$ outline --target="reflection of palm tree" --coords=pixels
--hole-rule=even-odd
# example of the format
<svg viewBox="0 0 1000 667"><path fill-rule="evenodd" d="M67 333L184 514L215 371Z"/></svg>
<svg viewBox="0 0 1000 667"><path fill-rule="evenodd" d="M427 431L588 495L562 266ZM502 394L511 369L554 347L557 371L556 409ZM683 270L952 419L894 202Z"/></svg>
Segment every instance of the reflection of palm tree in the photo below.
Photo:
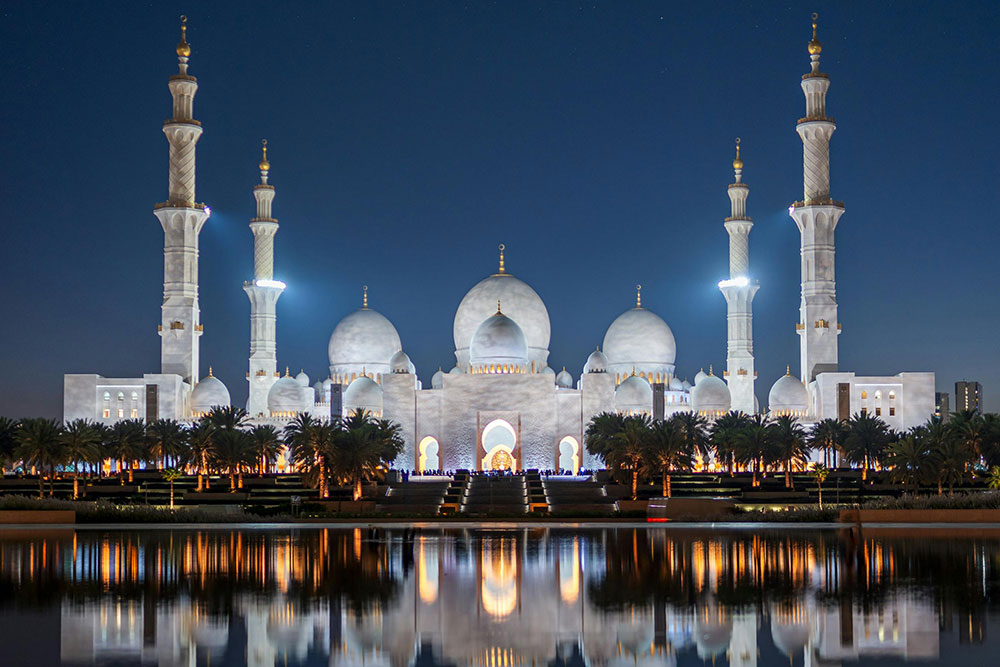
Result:
<svg viewBox="0 0 1000 667"><path fill-rule="evenodd" d="M49 495L52 496L54 491L54 480L56 467L64 462L63 448L60 439L61 435L59 425L55 420L38 418L24 420L20 425L15 436L18 443L15 456L23 461L25 465L39 468L39 499L43 496L44 490L42 470L49 470L50 486Z"/></svg>

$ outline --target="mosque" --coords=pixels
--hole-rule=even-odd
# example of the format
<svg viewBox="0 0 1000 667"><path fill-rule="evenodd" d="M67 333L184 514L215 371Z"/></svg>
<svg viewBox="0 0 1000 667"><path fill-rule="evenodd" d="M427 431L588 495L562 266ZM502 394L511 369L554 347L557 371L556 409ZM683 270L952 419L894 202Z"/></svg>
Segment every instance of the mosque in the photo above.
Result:
<svg viewBox="0 0 1000 667"><path fill-rule="evenodd" d="M400 424L406 445L395 466L402 469L556 469L573 472L601 466L583 449L583 435L592 416L608 411L664 417L680 411L694 411L710 420L731 410L794 416L806 425L828 417L844 419L862 411L881 417L891 428L904 429L922 423L933 414L935 377L932 372L906 372L889 376L861 376L838 367L839 318L834 275L834 231L845 207L830 196L829 142L836 126L825 110L830 78L820 68L821 50L814 15L809 71L801 77L807 112L795 125L803 144L804 193L788 210L801 236L801 296L797 328L800 344L800 377L775 370L766 408L755 399L756 371L753 352L752 303L760 285L750 277L748 193L737 139L733 181L727 189L732 212L722 221L729 238L730 273L718 285L727 303L727 365L721 374L698 372L693 385L676 375L677 344L665 319L642 305L640 286L635 304L610 323L600 344L584 362L578 378L548 366L551 325L546 306L533 288L507 270L502 244L496 271L475 283L458 305L453 322L454 359L423 386L391 320L369 306L366 287L360 308L337 324L328 342L329 377L313 383L306 374L280 373L277 352L277 303L286 285L274 275L274 242L279 226L271 211L276 189L267 182L271 167L264 142L259 182L253 189L257 210L249 225L254 238L253 279L242 285L251 303L247 412L255 422L282 426L301 412L326 420L364 409ZM202 378L198 344L203 333L198 298L199 234L212 212L195 198L196 146L203 130L192 109L199 83L188 71L191 51L183 22L177 52L179 71L168 79L174 110L162 128L169 144L169 198L153 207L164 233L164 294L158 331L161 341L161 371L134 378L109 378L94 374L66 374L64 380L64 420L83 418L105 423L129 418L194 420L216 406L231 405L229 388L210 371Z"/></svg>

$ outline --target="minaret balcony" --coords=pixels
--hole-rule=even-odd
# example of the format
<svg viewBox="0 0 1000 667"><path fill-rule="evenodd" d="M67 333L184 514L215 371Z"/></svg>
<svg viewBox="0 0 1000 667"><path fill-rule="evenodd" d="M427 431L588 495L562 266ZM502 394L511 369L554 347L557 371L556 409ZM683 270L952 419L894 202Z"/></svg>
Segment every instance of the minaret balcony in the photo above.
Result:
<svg viewBox="0 0 1000 667"><path fill-rule="evenodd" d="M821 72L810 72L801 76L802 80L813 78L818 78L829 79L829 75L825 73Z"/></svg>
<svg viewBox="0 0 1000 667"><path fill-rule="evenodd" d="M726 217L723 222L734 222L738 221L753 222L752 218L748 216L737 216L733 217Z"/></svg>
<svg viewBox="0 0 1000 667"><path fill-rule="evenodd" d="M802 124L812 122L823 122L836 123L833 117L822 115L817 116L809 116L798 119L797 124Z"/></svg>
<svg viewBox="0 0 1000 667"><path fill-rule="evenodd" d="M164 121L164 125L180 125L178 124L192 125L200 128L203 125L200 121L193 119L171 118Z"/></svg>
<svg viewBox="0 0 1000 667"><path fill-rule="evenodd" d="M831 198L824 198L820 199L810 199L793 202L790 207L790 211L798 208L802 208L810 206L832 206L844 209L845 205L843 201L834 200Z"/></svg>

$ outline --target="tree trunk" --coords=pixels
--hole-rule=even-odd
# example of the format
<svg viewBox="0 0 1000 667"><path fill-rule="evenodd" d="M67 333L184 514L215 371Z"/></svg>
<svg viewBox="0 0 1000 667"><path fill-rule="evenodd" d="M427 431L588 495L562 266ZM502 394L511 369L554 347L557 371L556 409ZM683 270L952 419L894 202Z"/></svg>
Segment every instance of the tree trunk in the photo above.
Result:
<svg viewBox="0 0 1000 667"><path fill-rule="evenodd" d="M633 500L637 500L637 489L638 471L633 470L631 474L632 476L631 482L632 498Z"/></svg>
<svg viewBox="0 0 1000 667"><path fill-rule="evenodd" d="M790 459L785 462L785 484L786 488L793 488L792 484L791 475L791 461Z"/></svg>
<svg viewBox="0 0 1000 667"><path fill-rule="evenodd" d="M822 486L821 482L818 481L817 480L819 509L822 510L823 508L822 490Z"/></svg>
<svg viewBox="0 0 1000 667"><path fill-rule="evenodd" d="M198 492L202 491L203 485L203 477L199 469L197 476L197 482L196 491Z"/></svg>
<svg viewBox="0 0 1000 667"><path fill-rule="evenodd" d="M169 482L169 490L170 508L173 509L174 507L174 481L172 478Z"/></svg>
<svg viewBox="0 0 1000 667"><path fill-rule="evenodd" d="M231 465L229 468L230 488L230 493L236 493L236 479L234 470Z"/></svg>
<svg viewBox="0 0 1000 667"><path fill-rule="evenodd" d="M361 499L363 490L362 489L362 481L360 477L356 477L353 487L353 500L357 501Z"/></svg>
<svg viewBox="0 0 1000 667"><path fill-rule="evenodd" d="M326 472L325 459L321 454L319 457L319 485L320 497L325 499L329 497L326 479Z"/></svg>
<svg viewBox="0 0 1000 667"><path fill-rule="evenodd" d="M49 496L50 498L54 497L54 491L55 467L55 463L50 466L49 491Z"/></svg>
<svg viewBox="0 0 1000 667"><path fill-rule="evenodd" d="M666 475L666 497L672 497L672 482L669 470Z"/></svg>
<svg viewBox="0 0 1000 667"><path fill-rule="evenodd" d="M943 484L941 480L938 480L938 490L937 494L940 496L943 495Z"/></svg>
<svg viewBox="0 0 1000 667"><path fill-rule="evenodd" d="M44 476L39 473L39 493L38 498L40 499L44 498Z"/></svg>

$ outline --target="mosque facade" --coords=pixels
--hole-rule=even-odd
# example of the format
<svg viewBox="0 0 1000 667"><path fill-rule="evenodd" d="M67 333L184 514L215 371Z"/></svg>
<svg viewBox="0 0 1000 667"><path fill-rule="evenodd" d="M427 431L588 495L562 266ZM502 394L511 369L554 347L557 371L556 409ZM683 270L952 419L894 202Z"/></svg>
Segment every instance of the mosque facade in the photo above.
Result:
<svg viewBox="0 0 1000 667"><path fill-rule="evenodd" d="M732 211L722 224L729 237L730 275L718 284L727 304L727 363L721 373L699 371L692 385L676 373L677 343L663 317L643 306L639 286L635 304L613 321L575 379L564 367L559 373L548 365L551 322L539 293L508 270L502 244L496 271L477 282L459 303L453 323L454 362L433 374L428 387L420 380L391 321L369 305L365 287L361 307L338 323L328 341L328 378L312 383L307 374L280 373L277 344L277 304L286 284L274 278L275 242L279 225L271 210L276 190L267 182L271 167L265 142L250 228L254 238L253 279L242 285L251 303L247 411L253 421L281 426L303 412L327 420L363 409L399 424L406 445L395 466L406 470L528 468L567 470L600 467L583 447L583 435L591 418L605 411L660 417L691 410L711 420L729 411L797 416L804 424L866 412L882 418L891 428L904 429L923 423L934 413L934 374L926 371L871 377L839 369L834 230L845 209L830 193L829 143L836 126L825 110L830 79L820 68L821 46L813 23L809 71L801 78L807 113L795 126L803 144L803 198L788 208L800 235L801 293L798 324L801 377L778 372L765 407L757 402L751 305L760 285L751 278L749 237L753 224L747 209L749 186L743 179L743 161L737 144L733 183L727 187ZM192 109L198 81L187 72L190 53L184 26L177 52L179 71L168 80L174 111L162 128L169 144L168 199L153 209L164 231L164 294L158 331L161 341L161 371L134 378L109 378L94 374L64 375L64 420L83 418L109 424L122 419L174 419L191 422L215 407L232 405L228 387L210 371L201 378L198 346L202 332L198 299L199 234L212 212L195 198L196 145L203 131Z"/></svg>

